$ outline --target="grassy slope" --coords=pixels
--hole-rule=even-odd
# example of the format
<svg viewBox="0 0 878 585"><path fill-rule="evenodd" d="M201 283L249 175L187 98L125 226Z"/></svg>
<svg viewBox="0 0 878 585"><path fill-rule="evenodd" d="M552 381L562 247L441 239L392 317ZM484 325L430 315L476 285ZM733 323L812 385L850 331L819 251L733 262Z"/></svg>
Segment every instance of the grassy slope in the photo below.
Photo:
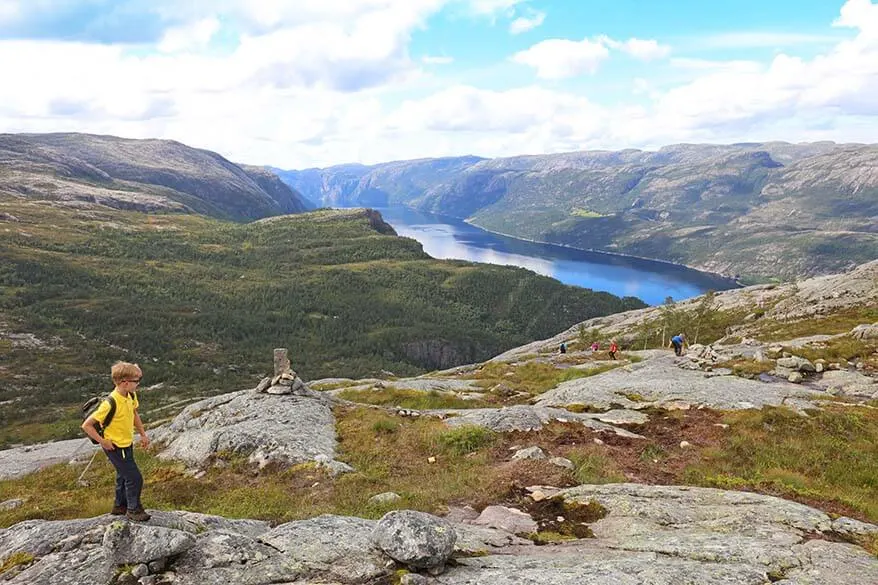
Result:
<svg viewBox="0 0 878 585"><path fill-rule="evenodd" d="M497 434L470 427L451 429L432 417L409 418L365 408L337 407L340 458L358 471L332 479L310 465L255 474L241 459L231 458L227 466L213 469L202 479L191 478L179 464L159 461L148 454L140 453L147 478L146 503L151 507L190 510L281 522L329 512L376 518L392 508L412 508L443 514L448 506L470 504L478 509L495 502L539 512L521 488L536 484L560 486L626 481L659 484L679 484L748 490L786 497L824 510L834 517L843 515L878 523L878 409L876 404L854 406L840 402L802 416L780 407L727 413L698 409L687 411L649 411L650 422L631 428L647 440L601 434L602 443L593 442L597 435L578 424L554 423L537 432ZM63 464L16 481L0 482L0 499L19 497L26 501L21 508L0 513L0 525L5 526L27 518L73 518L103 513L111 506L113 471L103 458L90 473L91 489L75 485L79 470ZM576 340L563 358L534 354L511 364L490 363L467 375L480 381L485 389L484 404L506 404L509 391L539 394L560 381L602 370L572 370L571 365L582 365L604 357L579 352ZM369 403L402 404L412 408L462 407L458 398L429 393L374 391L346 393L344 397ZM845 348L842 339L821 349L810 349L809 359L867 355L867 371L878 369L878 343ZM509 461L511 449L536 444L551 455L569 458L576 467L569 471L545 461ZM826 333L826 316L766 330L766 337ZM370 495L392 490L403 496L400 502L378 505L368 502ZM878 538L859 542L878 555ZM506 387L503 394L496 394L498 384Z"/></svg>
<svg viewBox="0 0 878 585"><path fill-rule="evenodd" d="M481 360L529 340L547 336L585 318L642 305L637 301L566 286L526 270L429 259L415 241L379 233L386 228L361 213L318 212L241 225L189 215L151 215L96 208L76 212L46 203L0 198L0 210L20 220L0 223L0 291L0 329L31 333L49 342L51 351L15 347L0 337L0 400L16 400L0 407L4 441L35 440L76 434L75 406L86 394L106 390L108 365L120 358L144 363L146 385L164 382L166 389L150 408L161 407L193 396L251 387L270 370L273 347L288 346L294 367L305 379L333 376L366 376L389 370L401 375ZM40 391L50 389L51 400L47 406Z"/></svg>

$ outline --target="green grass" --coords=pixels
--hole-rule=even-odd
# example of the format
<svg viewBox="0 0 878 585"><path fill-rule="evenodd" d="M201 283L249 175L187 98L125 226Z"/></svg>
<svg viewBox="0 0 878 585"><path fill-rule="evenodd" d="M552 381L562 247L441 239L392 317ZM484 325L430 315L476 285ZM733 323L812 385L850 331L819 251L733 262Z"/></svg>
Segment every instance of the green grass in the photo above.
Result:
<svg viewBox="0 0 878 585"><path fill-rule="evenodd" d="M878 308L865 306L836 312L824 317L808 319L792 322L767 321L754 330L755 336L764 341L781 341L814 335L832 335L848 332L859 324L878 322Z"/></svg>
<svg viewBox="0 0 878 585"><path fill-rule="evenodd" d="M339 398L364 404L397 406L402 408L417 410L482 408L489 405L483 400L466 400L449 393L442 393L435 391L423 391L388 388L373 390L345 390L338 394Z"/></svg>
<svg viewBox="0 0 878 585"><path fill-rule="evenodd" d="M810 412L808 416L802 416L786 409L767 407L757 411L743 411L728 415L726 421L730 426L727 437L720 446L708 452L705 461L688 469L683 479L688 483L727 488L747 488L790 496L800 496L813 501L836 502L854 509L871 522L878 522L878 410L839 406Z"/></svg>
<svg viewBox="0 0 878 585"><path fill-rule="evenodd" d="M486 364L471 377L480 381L480 385L488 390L500 383L517 392L524 392L534 395L541 394L555 387L563 382L575 379L593 376L623 366L624 362L617 364L607 364L593 369L565 368L559 368L550 363L531 361L517 365L494 362Z"/></svg>
<svg viewBox="0 0 878 585"><path fill-rule="evenodd" d="M302 464L286 470L266 470L256 475L241 457L231 456L224 468L213 468L200 480L188 476L182 464L161 460L138 449L136 456L145 478L144 503L147 508L195 511L235 518L257 518L279 523L329 513L375 518L389 510L367 502L372 495L392 490L404 498L391 506L441 513L448 504L459 501L478 502L497 501L510 487L490 464L492 433L483 430L449 429L439 419L392 417L383 412L357 408L338 411L339 459L353 466L357 472L330 478L314 464ZM112 506L115 473L106 458L99 456L86 476L90 487L76 485L82 467L63 464L17 479L0 482L0 501L19 496L25 503L15 510L0 511L0 526L7 526L26 519L64 519L90 517L108 512Z"/></svg>
<svg viewBox="0 0 878 585"><path fill-rule="evenodd" d="M625 476L621 469L610 456L594 445L584 445L571 451L567 456L575 465L574 475L577 481L582 484L600 484L620 482L625 481Z"/></svg>
<svg viewBox="0 0 878 585"><path fill-rule="evenodd" d="M446 451L456 455L463 455L472 453L482 448L490 445L495 441L497 437L496 433L483 427L467 425L452 429L440 435L439 441Z"/></svg>
<svg viewBox="0 0 878 585"><path fill-rule="evenodd" d="M32 563L35 559L34 555L26 552L16 552L4 558L0 564L0 575L7 575L14 570Z"/></svg>

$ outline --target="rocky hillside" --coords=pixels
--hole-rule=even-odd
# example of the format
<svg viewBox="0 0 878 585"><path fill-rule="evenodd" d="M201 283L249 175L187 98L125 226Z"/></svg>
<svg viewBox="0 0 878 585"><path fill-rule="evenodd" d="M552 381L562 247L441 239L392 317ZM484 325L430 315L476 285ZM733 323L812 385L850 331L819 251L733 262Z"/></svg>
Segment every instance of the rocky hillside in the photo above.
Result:
<svg viewBox="0 0 878 585"><path fill-rule="evenodd" d="M394 162L371 166L351 165L280 173L282 179L314 201L332 205L402 205L470 220L476 225L505 234L578 247L619 252L679 262L711 271L754 278L792 278L837 272L878 257L878 146L826 143L796 144L776 143L717 145L672 145L653 152L635 150L586 152L491 159L468 157Z"/></svg>
<svg viewBox="0 0 878 585"><path fill-rule="evenodd" d="M111 516L113 471L103 457L84 469L95 448L85 439L0 451L0 577L11 584L187 585L301 583L445 585L574 584L851 585L878 581L878 260L846 273L777 286L763 285L585 321L555 337L523 346L484 362L409 378L303 380L281 348L263 360L275 368L255 386L194 402L172 419L149 425L154 451L137 453L147 479L144 497L153 518L142 524ZM683 330L692 342L679 357L662 346L668 333ZM606 354L606 341L617 338L622 350L616 357ZM141 403L154 400L161 387L141 392Z"/></svg>
<svg viewBox="0 0 878 585"><path fill-rule="evenodd" d="M60 133L56 134L0 134L0 193L65 202L95 202L112 207L145 211L190 211L227 219L249 219L304 211L313 206L271 173L259 167L241 167L213 152L192 148L174 141L160 140L135 140L83 134Z"/></svg>

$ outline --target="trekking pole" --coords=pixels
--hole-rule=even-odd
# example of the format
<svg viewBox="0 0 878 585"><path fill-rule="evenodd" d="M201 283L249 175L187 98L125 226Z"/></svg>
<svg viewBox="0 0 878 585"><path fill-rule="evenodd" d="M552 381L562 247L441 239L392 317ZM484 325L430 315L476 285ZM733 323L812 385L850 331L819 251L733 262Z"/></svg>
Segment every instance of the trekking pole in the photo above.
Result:
<svg viewBox="0 0 878 585"><path fill-rule="evenodd" d="M86 487L89 485L88 482L83 479L85 475L94 461L98 453L99 452L95 451L91 459L77 480L77 484L81 486Z"/></svg>

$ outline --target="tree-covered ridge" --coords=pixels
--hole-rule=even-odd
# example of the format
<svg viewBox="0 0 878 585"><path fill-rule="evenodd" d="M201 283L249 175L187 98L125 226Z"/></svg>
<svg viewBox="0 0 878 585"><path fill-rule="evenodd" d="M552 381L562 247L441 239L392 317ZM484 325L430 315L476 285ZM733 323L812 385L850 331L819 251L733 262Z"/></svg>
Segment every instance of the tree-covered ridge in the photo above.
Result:
<svg viewBox="0 0 878 585"><path fill-rule="evenodd" d="M568 286L523 269L429 259L415 240L397 237L376 213L362 210L313 212L242 224L183 214L147 214L90 206L76 211L53 203L0 196L0 332L0 401L16 401L0 407L1 424L22 423L22 414L40 405L40 415L23 419L44 422L72 419L72 410L45 409L44 389L50 389L51 405L75 405L85 394L107 389L107 365L120 358L144 363L146 385L163 382L167 390L157 394L151 408L193 395L223 391L253 384L270 369L267 359L274 347L289 347L295 369L306 379L335 376L368 376L387 370L402 375L486 359L506 349L554 333L586 318L643 306L640 301ZM8 334L32 334L47 346L40 349Z"/></svg>

